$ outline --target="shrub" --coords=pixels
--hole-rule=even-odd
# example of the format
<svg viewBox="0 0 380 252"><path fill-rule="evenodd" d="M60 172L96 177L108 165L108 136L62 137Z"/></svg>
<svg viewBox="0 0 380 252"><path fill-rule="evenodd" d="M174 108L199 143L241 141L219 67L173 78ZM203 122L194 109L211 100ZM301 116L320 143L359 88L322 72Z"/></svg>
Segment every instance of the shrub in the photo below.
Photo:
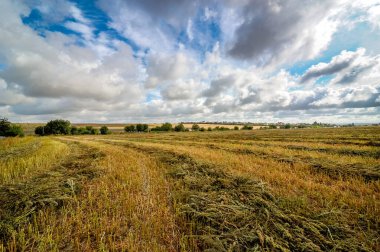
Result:
<svg viewBox="0 0 380 252"><path fill-rule="evenodd" d="M200 127L198 124L193 124L192 126L192 130L195 131L199 131Z"/></svg>
<svg viewBox="0 0 380 252"><path fill-rule="evenodd" d="M36 135L44 136L45 134L45 126L38 126L34 129L36 130L34 131Z"/></svg>
<svg viewBox="0 0 380 252"><path fill-rule="evenodd" d="M8 120L7 118L1 118L0 121L0 136L6 136L6 132L10 130L11 126L11 124Z"/></svg>
<svg viewBox="0 0 380 252"><path fill-rule="evenodd" d="M136 130L135 125L129 125L125 126L124 130L126 131L124 132L135 132Z"/></svg>
<svg viewBox="0 0 380 252"><path fill-rule="evenodd" d="M182 132L186 131L186 129L183 123L181 123L179 124L174 127L174 131L178 132Z"/></svg>
<svg viewBox="0 0 380 252"><path fill-rule="evenodd" d="M198 130L202 132L206 131L207 130L203 127L202 127Z"/></svg>
<svg viewBox="0 0 380 252"><path fill-rule="evenodd" d="M44 130L46 135L53 134L61 134L66 135L71 133L71 125L70 121L66 120L59 119L55 120L52 120L47 123Z"/></svg>
<svg viewBox="0 0 380 252"><path fill-rule="evenodd" d="M1 118L0 121L0 136L12 137L19 136L24 136L24 133L22 128L18 125L11 124L11 122L9 122L7 118Z"/></svg>
<svg viewBox="0 0 380 252"><path fill-rule="evenodd" d="M77 127L73 126L71 129L71 134L74 135L78 135L79 133L79 131Z"/></svg>
<svg viewBox="0 0 380 252"><path fill-rule="evenodd" d="M252 130L253 128L254 127L248 124L245 124L242 128L242 130Z"/></svg>
<svg viewBox="0 0 380 252"><path fill-rule="evenodd" d="M167 123L164 123L161 127L162 131L172 131L173 129L173 127L171 123L165 122Z"/></svg>
<svg viewBox="0 0 380 252"><path fill-rule="evenodd" d="M105 126L105 125L100 128L100 133L103 135L109 134L110 132L107 126Z"/></svg>
<svg viewBox="0 0 380 252"><path fill-rule="evenodd" d="M238 126L234 126L234 130L239 130L239 127Z"/></svg>
<svg viewBox="0 0 380 252"><path fill-rule="evenodd" d="M272 124L270 126L269 124L269 129L277 129L277 126Z"/></svg>
<svg viewBox="0 0 380 252"><path fill-rule="evenodd" d="M5 136L16 137L14 136L19 136L23 137L24 135L24 133L22 127L18 125L11 125L10 129L5 133Z"/></svg>
<svg viewBox="0 0 380 252"><path fill-rule="evenodd" d="M148 124L137 124L136 127L136 131L139 132L147 132L149 128Z"/></svg>
<svg viewBox="0 0 380 252"><path fill-rule="evenodd" d="M207 131L212 131L212 128L210 127L208 127Z"/></svg>

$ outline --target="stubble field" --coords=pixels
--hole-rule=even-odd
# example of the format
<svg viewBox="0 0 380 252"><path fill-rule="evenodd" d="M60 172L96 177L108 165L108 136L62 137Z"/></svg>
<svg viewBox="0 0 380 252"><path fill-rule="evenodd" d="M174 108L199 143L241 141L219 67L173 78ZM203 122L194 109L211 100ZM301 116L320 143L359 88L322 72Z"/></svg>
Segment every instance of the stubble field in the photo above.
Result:
<svg viewBox="0 0 380 252"><path fill-rule="evenodd" d="M9 138L0 140L0 251L204 251L380 251L380 127L356 127L349 128L234 131L219 132L139 133L104 135Z"/></svg>

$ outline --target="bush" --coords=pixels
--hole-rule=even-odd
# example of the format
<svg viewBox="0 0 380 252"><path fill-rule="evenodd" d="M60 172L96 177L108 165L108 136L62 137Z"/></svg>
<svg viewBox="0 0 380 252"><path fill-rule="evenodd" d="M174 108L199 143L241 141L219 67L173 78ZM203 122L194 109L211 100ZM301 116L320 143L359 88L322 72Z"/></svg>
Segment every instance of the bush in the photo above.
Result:
<svg viewBox="0 0 380 252"><path fill-rule="evenodd" d="M252 130L253 128L253 126L246 124L242 127L242 130Z"/></svg>
<svg viewBox="0 0 380 252"><path fill-rule="evenodd" d="M52 120L47 123L44 129L44 131L46 135L55 134L57 135L60 134L66 135L71 133L71 125L70 121L66 120L59 119L55 120Z"/></svg>
<svg viewBox="0 0 380 252"><path fill-rule="evenodd" d="M198 130L202 132L206 131L207 130L203 127L202 127Z"/></svg>
<svg viewBox="0 0 380 252"><path fill-rule="evenodd" d="M198 124L193 124L192 127L192 131L199 131L200 127Z"/></svg>
<svg viewBox="0 0 380 252"><path fill-rule="evenodd" d="M7 118L1 118L0 121L0 136L11 137L20 136L24 136L24 133L22 128L18 125L11 124L11 122L9 122Z"/></svg>
<svg viewBox="0 0 380 252"><path fill-rule="evenodd" d="M78 135L79 133L79 131L77 127L73 126L71 129L71 134L74 135Z"/></svg>
<svg viewBox="0 0 380 252"><path fill-rule="evenodd" d="M44 136L45 134L45 126L38 126L34 129L36 130L34 131L36 135Z"/></svg>
<svg viewBox="0 0 380 252"><path fill-rule="evenodd" d="M186 129L183 123L181 123L179 124L174 127L174 131L178 132L182 132L186 131Z"/></svg>
<svg viewBox="0 0 380 252"><path fill-rule="evenodd" d="M16 137L14 136L19 136L23 137L24 135L24 133L22 127L18 125L11 125L10 129L6 132L5 136Z"/></svg>
<svg viewBox="0 0 380 252"><path fill-rule="evenodd" d="M110 132L107 126L102 126L100 129L100 133L103 135L109 134Z"/></svg>
<svg viewBox="0 0 380 252"><path fill-rule="evenodd" d="M208 127L207 131L212 131L212 128L210 127Z"/></svg>
<svg viewBox="0 0 380 252"><path fill-rule="evenodd" d="M126 125L124 129L125 131L126 132L135 132L136 130L136 129L135 125L127 125L127 127Z"/></svg>
<svg viewBox="0 0 380 252"><path fill-rule="evenodd" d="M234 126L234 130L239 130L239 127L238 126Z"/></svg>
<svg viewBox="0 0 380 252"><path fill-rule="evenodd" d="M11 127L11 123L9 122L7 118L1 118L0 121L0 136L6 136L6 132L8 132L9 131Z"/></svg>
<svg viewBox="0 0 380 252"><path fill-rule="evenodd" d="M139 132L147 132L149 128L148 124L137 124L136 127L136 131Z"/></svg>
<svg viewBox="0 0 380 252"><path fill-rule="evenodd" d="M167 123L164 123L161 127L162 131L172 131L173 129L173 127L171 123L165 122Z"/></svg>
<svg viewBox="0 0 380 252"><path fill-rule="evenodd" d="M173 129L173 127L171 123L165 122L167 123L162 124L161 126L157 126L154 128L152 128L152 131L172 131Z"/></svg>

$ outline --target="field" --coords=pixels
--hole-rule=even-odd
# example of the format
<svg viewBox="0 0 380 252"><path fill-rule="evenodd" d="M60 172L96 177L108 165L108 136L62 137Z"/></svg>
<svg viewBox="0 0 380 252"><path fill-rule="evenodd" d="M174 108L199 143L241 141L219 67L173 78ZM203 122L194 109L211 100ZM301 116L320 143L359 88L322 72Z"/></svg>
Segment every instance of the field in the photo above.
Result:
<svg viewBox="0 0 380 252"><path fill-rule="evenodd" d="M0 251L227 251L380 251L380 127L354 127L344 128L202 132L139 133L100 135L9 138L0 140Z"/></svg>

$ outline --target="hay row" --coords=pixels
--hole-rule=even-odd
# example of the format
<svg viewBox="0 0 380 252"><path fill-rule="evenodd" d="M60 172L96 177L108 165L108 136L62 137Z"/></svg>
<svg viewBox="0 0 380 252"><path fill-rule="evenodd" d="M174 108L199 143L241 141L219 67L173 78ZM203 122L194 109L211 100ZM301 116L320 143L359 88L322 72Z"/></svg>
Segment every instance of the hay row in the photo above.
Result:
<svg viewBox="0 0 380 252"><path fill-rule="evenodd" d="M16 184L6 184L0 186L0 241L5 241L11 237L14 232L17 232L17 228L29 221L34 214L38 211L48 207L58 208L63 206L66 201L73 200L75 195L80 191L80 186L83 180L93 178L100 175L101 171L94 163L103 156L97 149L86 147L77 143L69 143L73 153L61 164L52 165L52 169L47 172L38 175L24 182Z"/></svg>
<svg viewBox="0 0 380 252"><path fill-rule="evenodd" d="M329 250L346 251L371 251L355 240L354 234L349 227L325 222L323 217L315 219L305 216L296 215L279 206L277 199L273 197L262 182L243 177L232 175L211 164L199 162L186 155L180 155L170 152L129 144L120 144L127 147L131 147L158 158L160 162L167 166L169 178L173 187L172 195L175 208L179 218L179 225L184 235L183 243L192 251L325 251Z"/></svg>

